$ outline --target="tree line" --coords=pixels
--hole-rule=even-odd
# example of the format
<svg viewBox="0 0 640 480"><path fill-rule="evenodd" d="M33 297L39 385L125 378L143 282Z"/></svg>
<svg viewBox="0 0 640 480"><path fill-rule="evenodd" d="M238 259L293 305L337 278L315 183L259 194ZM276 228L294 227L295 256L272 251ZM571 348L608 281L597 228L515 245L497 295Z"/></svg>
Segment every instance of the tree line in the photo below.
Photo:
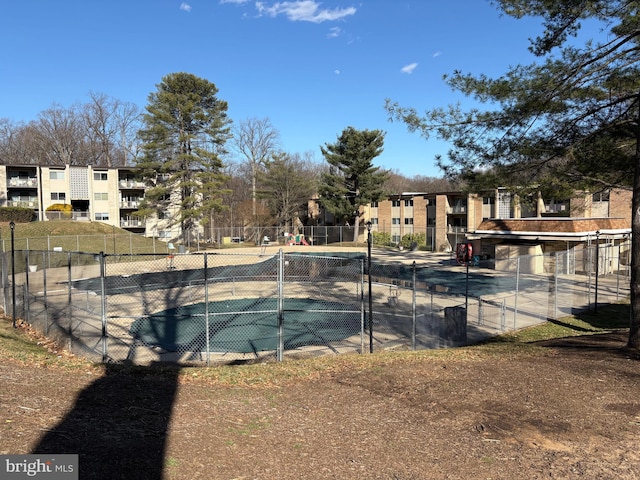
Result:
<svg viewBox="0 0 640 480"><path fill-rule="evenodd" d="M368 174L379 171L372 162L381 152L385 134L380 130L361 132L350 126L338 137L337 146L358 138L365 141L356 142L357 148L336 156L331 143L319 147L327 162L317 162L313 149L306 152L287 152L282 148L279 132L268 118L248 118L235 123L227 115L228 104L218 96L218 90L214 83L187 73L173 73L165 76L150 95L144 109L100 93L90 92L88 102L65 107L55 104L39 114L37 119L25 124L0 118L0 162L9 165L62 165L104 167L136 167L147 183L145 198L137 214L142 217L155 215L181 227L187 236L200 224L208 228L246 226L274 226L290 231L296 221L307 224L318 220L307 217L307 201L318 196L334 215L337 224L358 223L359 207L370 201L380 200L384 194L406 191L441 191L453 188L448 180L423 176L408 178L398 172L382 171L370 178ZM351 165L349 155L360 156L359 148L366 150L368 142L378 142L378 148L359 160L361 164ZM357 194L347 196L348 208L338 201L346 189L358 189ZM361 186L348 185L361 182Z"/></svg>

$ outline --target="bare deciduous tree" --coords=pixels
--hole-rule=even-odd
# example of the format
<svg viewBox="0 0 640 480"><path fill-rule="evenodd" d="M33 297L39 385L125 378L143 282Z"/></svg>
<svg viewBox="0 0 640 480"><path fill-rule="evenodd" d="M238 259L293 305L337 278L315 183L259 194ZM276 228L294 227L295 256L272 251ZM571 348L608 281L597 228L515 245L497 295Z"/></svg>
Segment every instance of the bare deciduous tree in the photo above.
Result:
<svg viewBox="0 0 640 480"><path fill-rule="evenodd" d="M256 206L257 179L258 173L263 167L272 154L276 152L279 146L279 133L273 126L268 118L259 119L255 118L250 118L238 124L234 130L233 147L241 156L243 160L249 165L251 173L252 211L255 216L258 208Z"/></svg>

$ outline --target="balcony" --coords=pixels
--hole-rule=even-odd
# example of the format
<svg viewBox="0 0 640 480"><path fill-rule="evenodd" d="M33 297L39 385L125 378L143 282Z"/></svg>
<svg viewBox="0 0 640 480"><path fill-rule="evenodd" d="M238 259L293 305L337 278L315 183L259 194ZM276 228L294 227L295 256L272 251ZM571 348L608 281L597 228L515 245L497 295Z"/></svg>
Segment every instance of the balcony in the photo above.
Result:
<svg viewBox="0 0 640 480"><path fill-rule="evenodd" d="M120 202L120 208L123 209L138 209L141 201L143 199L140 199L136 200L132 200L126 201L124 200Z"/></svg>
<svg viewBox="0 0 640 480"><path fill-rule="evenodd" d="M119 181L119 187L122 189L144 189L146 186L144 181L133 180L129 179L122 179L120 180Z"/></svg>
<svg viewBox="0 0 640 480"><path fill-rule="evenodd" d="M460 226L448 225L447 228L447 233L460 234L467 233L467 227L465 226Z"/></svg>
<svg viewBox="0 0 640 480"><path fill-rule="evenodd" d="M33 200L13 200L11 199L7 201L7 206L11 207L32 208L38 208L38 203L35 199Z"/></svg>
<svg viewBox="0 0 640 480"><path fill-rule="evenodd" d="M10 177L8 180L8 187L26 187L37 188L38 183L36 177Z"/></svg>
<svg viewBox="0 0 640 480"><path fill-rule="evenodd" d="M143 219L127 218L121 218L120 221L120 227L123 228L144 228L146 224L145 220Z"/></svg>
<svg viewBox="0 0 640 480"><path fill-rule="evenodd" d="M448 207L447 208L447 214L465 214L466 212L466 205L456 205Z"/></svg>

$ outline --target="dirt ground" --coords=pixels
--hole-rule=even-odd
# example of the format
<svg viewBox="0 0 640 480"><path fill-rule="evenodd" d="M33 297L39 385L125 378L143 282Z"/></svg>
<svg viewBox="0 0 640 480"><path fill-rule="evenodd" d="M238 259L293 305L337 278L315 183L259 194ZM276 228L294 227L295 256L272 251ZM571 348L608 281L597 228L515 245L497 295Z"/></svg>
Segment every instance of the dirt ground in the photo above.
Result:
<svg viewBox="0 0 640 480"><path fill-rule="evenodd" d="M640 357L624 349L626 332L549 341L537 352L500 356L468 350L431 356L419 352L400 355L380 354L380 362L364 363L338 357L323 361L323 368L305 377L251 386L236 386L207 378L198 370L124 370L114 367L69 367L34 365L0 359L0 453L80 453L80 479L385 479L402 480L435 479L640 479ZM265 373L275 365L264 364Z"/></svg>

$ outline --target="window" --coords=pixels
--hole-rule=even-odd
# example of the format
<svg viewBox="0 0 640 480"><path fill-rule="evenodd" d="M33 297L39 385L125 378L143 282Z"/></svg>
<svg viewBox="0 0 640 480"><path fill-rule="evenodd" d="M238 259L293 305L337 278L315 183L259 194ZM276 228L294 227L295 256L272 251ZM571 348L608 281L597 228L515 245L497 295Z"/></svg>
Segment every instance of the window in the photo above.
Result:
<svg viewBox="0 0 640 480"><path fill-rule="evenodd" d="M400 223L400 219L399 217L395 217L393 218L392 219L392 224L395 225L400 225L401 221Z"/></svg>
<svg viewBox="0 0 640 480"><path fill-rule="evenodd" d="M64 170L50 170L50 180L64 180L65 176L64 175Z"/></svg>
<svg viewBox="0 0 640 480"><path fill-rule="evenodd" d="M378 225L379 223L378 218L371 218L370 220L373 226L374 225Z"/></svg>
<svg viewBox="0 0 640 480"><path fill-rule="evenodd" d="M376 201L372 202L371 203L371 208L377 208L378 206L378 202Z"/></svg>
<svg viewBox="0 0 640 480"><path fill-rule="evenodd" d="M171 238L171 231L169 230L162 230L158 232L158 237L161 238Z"/></svg>
<svg viewBox="0 0 640 480"><path fill-rule="evenodd" d="M96 171L93 175L94 181L106 181L107 179L107 172L103 172Z"/></svg>
<svg viewBox="0 0 640 480"><path fill-rule="evenodd" d="M405 207L412 207L413 205L413 199L405 199L404 204Z"/></svg>
<svg viewBox="0 0 640 480"><path fill-rule="evenodd" d="M108 221L109 219L109 213L96 213L95 216L95 220L100 221Z"/></svg>
<svg viewBox="0 0 640 480"><path fill-rule="evenodd" d="M58 201L65 201L66 199L66 193L62 192L51 192L51 200Z"/></svg>
<svg viewBox="0 0 640 480"><path fill-rule="evenodd" d="M401 240L400 235L394 234L391 238L392 243L399 244Z"/></svg>
<svg viewBox="0 0 640 480"><path fill-rule="evenodd" d="M393 200L392 203L392 207L400 207L400 200Z"/></svg>
<svg viewBox="0 0 640 480"><path fill-rule="evenodd" d="M98 201L101 200L108 200L108 193L94 193L94 200Z"/></svg>
<svg viewBox="0 0 640 480"><path fill-rule="evenodd" d="M610 193L609 191L605 191L603 192L599 192L592 194L592 198L594 202L608 202L610 198Z"/></svg>
<svg viewBox="0 0 640 480"><path fill-rule="evenodd" d="M495 203L495 197L491 196L487 197L483 197L483 204L486 205L494 205Z"/></svg>
<svg viewBox="0 0 640 480"><path fill-rule="evenodd" d="M413 225L414 221L414 219L412 218L405 218L404 220L404 224L407 225Z"/></svg>

